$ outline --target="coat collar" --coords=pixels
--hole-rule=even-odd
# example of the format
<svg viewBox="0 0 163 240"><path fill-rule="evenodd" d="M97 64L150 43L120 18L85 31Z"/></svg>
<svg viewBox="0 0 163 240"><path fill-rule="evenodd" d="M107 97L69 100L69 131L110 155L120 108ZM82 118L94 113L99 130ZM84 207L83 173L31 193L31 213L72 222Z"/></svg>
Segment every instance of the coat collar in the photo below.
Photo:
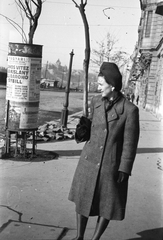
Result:
<svg viewBox="0 0 163 240"><path fill-rule="evenodd" d="M124 109L125 98L122 94L122 96L117 103L114 103L116 104L112 107L115 108L116 111L118 115L121 115L123 113Z"/></svg>
<svg viewBox="0 0 163 240"><path fill-rule="evenodd" d="M122 94L122 96L119 100L119 101L115 103L111 109L111 111L110 109L107 113L107 119L108 123L110 121L112 121L118 118L118 116L122 114L124 110L125 97L124 99L123 95ZM104 101L101 100L101 97L99 97L95 103L95 108L102 107L104 110Z"/></svg>

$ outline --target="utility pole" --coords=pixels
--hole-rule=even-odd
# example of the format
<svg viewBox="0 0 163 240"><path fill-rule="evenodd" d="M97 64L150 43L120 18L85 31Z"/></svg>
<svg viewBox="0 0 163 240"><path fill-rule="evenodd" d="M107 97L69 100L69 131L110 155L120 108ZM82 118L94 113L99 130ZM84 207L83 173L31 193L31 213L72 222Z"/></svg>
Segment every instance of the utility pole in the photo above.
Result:
<svg viewBox="0 0 163 240"><path fill-rule="evenodd" d="M80 81L80 74L79 72L78 81L78 89L79 91Z"/></svg>
<svg viewBox="0 0 163 240"><path fill-rule="evenodd" d="M48 65L48 60L46 64L45 75L45 80L46 78Z"/></svg>
<svg viewBox="0 0 163 240"><path fill-rule="evenodd" d="M70 83L71 76L72 66L73 54L74 56L73 49L70 54L70 60L69 67L68 78L67 85L65 91L65 102L64 102L62 111L61 116L61 125L66 128L67 127L68 111L69 99Z"/></svg>

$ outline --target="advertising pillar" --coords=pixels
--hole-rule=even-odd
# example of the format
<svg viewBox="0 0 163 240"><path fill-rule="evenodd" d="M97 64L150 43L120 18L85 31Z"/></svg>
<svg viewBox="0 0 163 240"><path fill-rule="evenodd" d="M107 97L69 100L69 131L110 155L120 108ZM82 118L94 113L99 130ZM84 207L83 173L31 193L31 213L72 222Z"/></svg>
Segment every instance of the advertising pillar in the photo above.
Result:
<svg viewBox="0 0 163 240"><path fill-rule="evenodd" d="M6 98L8 107L7 108L7 118L6 116L7 121L6 125L7 129L13 130L25 130L36 129L38 126L38 115L39 111L40 91L41 70L42 56L42 45L32 45L20 43L9 43L8 63L7 78Z"/></svg>

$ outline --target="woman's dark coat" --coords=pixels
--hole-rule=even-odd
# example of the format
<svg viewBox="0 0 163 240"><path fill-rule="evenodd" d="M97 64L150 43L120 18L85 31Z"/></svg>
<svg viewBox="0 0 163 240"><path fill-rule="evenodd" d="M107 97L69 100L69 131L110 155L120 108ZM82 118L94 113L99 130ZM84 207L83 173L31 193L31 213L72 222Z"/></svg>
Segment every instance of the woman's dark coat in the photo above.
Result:
<svg viewBox="0 0 163 240"><path fill-rule="evenodd" d="M97 96L92 99L91 104L90 118L92 119L91 132L90 140L86 142L82 151L78 165L75 172L69 196L69 200L73 201L76 205L76 212L87 217L91 215L95 215L102 216L107 219L113 220L120 220L124 219L127 195L128 182L117 183L118 171L121 171L131 175L132 166L135 158L139 135L139 112L137 107L122 96L117 103L115 103L109 112L105 112L104 101L102 101L101 96Z"/></svg>

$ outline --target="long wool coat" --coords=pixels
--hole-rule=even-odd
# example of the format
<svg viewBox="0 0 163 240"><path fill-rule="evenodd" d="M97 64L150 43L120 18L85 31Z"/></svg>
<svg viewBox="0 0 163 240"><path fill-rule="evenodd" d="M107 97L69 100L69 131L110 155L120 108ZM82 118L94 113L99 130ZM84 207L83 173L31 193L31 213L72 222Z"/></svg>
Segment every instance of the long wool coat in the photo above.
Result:
<svg viewBox="0 0 163 240"><path fill-rule="evenodd" d="M101 216L110 220L120 220L124 219L127 196L128 182L117 183L118 171L121 171L131 175L133 164L135 158L139 135L139 112L137 107L122 96L118 102L107 112L105 112L104 101L101 100L101 96L97 96L92 99L90 108L91 110L90 118L92 119L91 132L90 140L86 142L82 151L74 176L68 199L72 201L76 204L76 212L87 217L93 215Z"/></svg>

